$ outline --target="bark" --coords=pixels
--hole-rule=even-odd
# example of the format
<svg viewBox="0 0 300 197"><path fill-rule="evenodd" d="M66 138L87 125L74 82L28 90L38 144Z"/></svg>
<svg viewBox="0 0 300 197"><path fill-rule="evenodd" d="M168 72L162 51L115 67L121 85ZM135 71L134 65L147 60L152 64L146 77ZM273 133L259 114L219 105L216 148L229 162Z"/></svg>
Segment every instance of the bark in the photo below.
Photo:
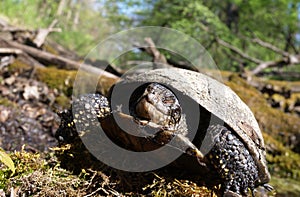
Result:
<svg viewBox="0 0 300 197"><path fill-rule="evenodd" d="M250 72L254 75L257 75L267 68L277 67L280 68L284 66L292 65L296 64L300 64L300 55L296 54L292 54L282 50L275 46L271 44L261 40L257 38L251 39L245 38L247 39L254 43L258 44L263 47L273 51L278 54L282 56L283 57L277 60L267 61L263 61L256 58L252 57L238 48L218 38L217 37L217 42L221 45L229 49L233 52L237 54L242 58L249 61L257 64L257 66Z"/></svg>
<svg viewBox="0 0 300 197"><path fill-rule="evenodd" d="M56 18L55 20L53 20L49 27L46 29L40 29L38 30L36 35L33 41L33 42L38 48L42 46L44 43L46 39L46 38L50 32L55 31L61 31L61 29L54 29L54 27L57 23L58 22Z"/></svg>
<svg viewBox="0 0 300 197"><path fill-rule="evenodd" d="M13 48L0 48L0 55L4 55L3 54L7 55L11 55L12 54L17 55L22 53L22 50L17 49Z"/></svg>
<svg viewBox="0 0 300 197"><path fill-rule="evenodd" d="M33 57L47 63L52 65L56 65L66 69L77 69L82 68L82 70L87 71L87 72L97 74L109 78L117 80L119 78L118 77L112 74L98 68L96 68L90 65L78 62L56 55L43 51L39 50L35 48L31 47L11 41L3 41L2 39L2 42L6 42L11 47L19 49Z"/></svg>

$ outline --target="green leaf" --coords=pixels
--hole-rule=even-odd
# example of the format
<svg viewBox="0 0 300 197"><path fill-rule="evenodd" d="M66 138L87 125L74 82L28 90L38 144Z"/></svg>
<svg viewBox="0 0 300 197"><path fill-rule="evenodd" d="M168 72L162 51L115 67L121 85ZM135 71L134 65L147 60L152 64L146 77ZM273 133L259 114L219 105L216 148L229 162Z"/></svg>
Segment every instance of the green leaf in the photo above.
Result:
<svg viewBox="0 0 300 197"><path fill-rule="evenodd" d="M13 162L9 155L2 149L0 149L0 161L6 165L14 174L15 172L15 167Z"/></svg>

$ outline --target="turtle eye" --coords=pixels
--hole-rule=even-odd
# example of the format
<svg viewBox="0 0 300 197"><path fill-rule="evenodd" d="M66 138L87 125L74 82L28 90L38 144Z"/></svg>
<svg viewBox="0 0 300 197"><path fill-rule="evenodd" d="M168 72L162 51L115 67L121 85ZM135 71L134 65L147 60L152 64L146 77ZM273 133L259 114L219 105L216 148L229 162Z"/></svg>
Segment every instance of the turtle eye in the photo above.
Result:
<svg viewBox="0 0 300 197"><path fill-rule="evenodd" d="M152 85L147 86L147 90L146 88L147 92L152 93L154 93L154 89Z"/></svg>

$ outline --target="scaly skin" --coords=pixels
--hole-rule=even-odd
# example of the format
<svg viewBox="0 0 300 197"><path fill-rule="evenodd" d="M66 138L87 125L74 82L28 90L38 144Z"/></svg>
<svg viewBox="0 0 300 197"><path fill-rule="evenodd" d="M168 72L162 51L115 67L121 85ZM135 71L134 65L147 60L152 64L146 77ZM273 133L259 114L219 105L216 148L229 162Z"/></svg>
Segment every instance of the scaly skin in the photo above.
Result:
<svg viewBox="0 0 300 197"><path fill-rule="evenodd" d="M209 154L210 161L214 168L218 173L223 181L223 188L225 193L231 191L238 194L247 195L248 193L248 187L252 193L255 187L255 182L258 178L258 171L255 163L249 152L242 142L235 136L233 132L229 130L225 127L220 125L213 125L208 128L208 132L220 133L214 139L214 145L211 150Z"/></svg>

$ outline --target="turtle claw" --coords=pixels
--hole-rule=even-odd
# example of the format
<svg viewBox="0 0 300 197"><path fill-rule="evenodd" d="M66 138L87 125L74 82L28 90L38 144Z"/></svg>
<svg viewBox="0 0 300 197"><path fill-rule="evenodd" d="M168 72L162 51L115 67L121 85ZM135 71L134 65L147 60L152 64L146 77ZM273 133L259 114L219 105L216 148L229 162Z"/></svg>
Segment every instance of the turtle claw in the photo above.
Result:
<svg viewBox="0 0 300 197"><path fill-rule="evenodd" d="M264 184L263 186L266 190L270 192L274 190L274 188L270 185L268 184Z"/></svg>
<svg viewBox="0 0 300 197"><path fill-rule="evenodd" d="M226 191L225 190L223 197L241 197L243 196L239 194L230 190Z"/></svg>

